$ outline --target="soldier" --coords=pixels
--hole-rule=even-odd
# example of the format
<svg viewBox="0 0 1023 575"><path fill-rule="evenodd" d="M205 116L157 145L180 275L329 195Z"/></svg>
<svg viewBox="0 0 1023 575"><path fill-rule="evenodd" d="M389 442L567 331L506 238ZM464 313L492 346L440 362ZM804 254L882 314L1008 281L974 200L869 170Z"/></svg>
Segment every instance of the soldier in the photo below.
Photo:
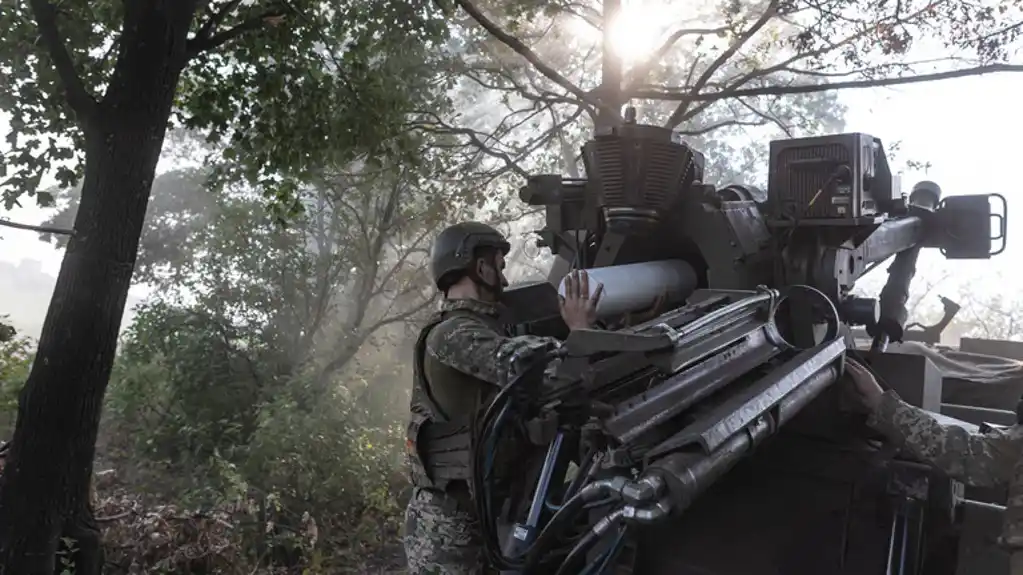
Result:
<svg viewBox="0 0 1023 575"><path fill-rule="evenodd" d="M892 390L884 392L871 372L848 357L846 365L854 390L869 413L868 424L898 446L919 459L928 462L951 477L973 486L982 487L1008 486L1008 497L1002 536L1000 542L1012 556L1014 573L1023 573L1023 505L1023 426L1016 425L1006 430L995 430L984 433L971 433L962 427L942 424L926 410L907 404Z"/></svg>
<svg viewBox="0 0 1023 575"><path fill-rule="evenodd" d="M501 292L508 284L503 272L509 243L496 229L480 223L468 222L449 227L440 233L432 249L431 271L437 287L444 295L439 311L422 330L416 346L413 389L407 438L413 494L406 511L405 546L410 575L475 575L487 572L479 528L469 490L475 419L493 398L500 383L498 358L521 346L552 344L555 340L533 336L507 337L499 321ZM587 276L583 272L566 279L566 294L561 303L561 315L570 329L592 328L596 321L596 307L604 286L598 285L591 299Z"/></svg>

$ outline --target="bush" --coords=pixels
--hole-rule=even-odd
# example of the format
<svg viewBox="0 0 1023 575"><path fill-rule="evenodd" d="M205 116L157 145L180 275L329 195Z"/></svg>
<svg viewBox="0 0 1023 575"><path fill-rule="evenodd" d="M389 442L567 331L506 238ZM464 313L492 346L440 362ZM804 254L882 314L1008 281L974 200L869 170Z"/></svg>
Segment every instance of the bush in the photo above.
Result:
<svg viewBox="0 0 1023 575"><path fill-rule="evenodd" d="M5 439L13 429L16 417L18 405L18 396L28 377L34 355L34 342L29 338L18 336L14 328L4 323L4 317L0 315L0 440Z"/></svg>
<svg viewBox="0 0 1023 575"><path fill-rule="evenodd" d="M394 382L404 380L405 370L361 365L325 387L311 369L284 370L274 348L248 333L225 339L226 330L200 323L188 311L156 303L140 311L125 338L109 385L100 446L102 461L116 468L121 490L105 499L103 514L116 515L132 509L132 523L108 528L109 538L127 542L158 522L168 534L156 536L162 542L137 551L144 567L162 573L222 572L220 559L294 572L366 572L353 567L357 562L400 556L401 493L407 489L403 466L403 412L386 408L395 402ZM208 565L189 567L186 558L200 552L198 542L179 532L190 524L189 533L212 529L205 541L219 541ZM131 565L130 557L123 556L120 564ZM172 551L177 545L194 551ZM190 519L167 519L166 514Z"/></svg>

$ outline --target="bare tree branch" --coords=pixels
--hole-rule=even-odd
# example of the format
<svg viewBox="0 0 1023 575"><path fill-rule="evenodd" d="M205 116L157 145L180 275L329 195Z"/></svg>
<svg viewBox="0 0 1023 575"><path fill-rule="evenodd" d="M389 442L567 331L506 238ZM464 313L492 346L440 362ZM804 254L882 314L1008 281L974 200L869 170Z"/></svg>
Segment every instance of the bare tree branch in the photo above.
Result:
<svg viewBox="0 0 1023 575"><path fill-rule="evenodd" d="M194 37L198 39L207 39L214 34L219 27L234 10L240 5L243 0L229 0L218 10L212 13L208 19L203 24L197 32Z"/></svg>
<svg viewBox="0 0 1023 575"><path fill-rule="evenodd" d="M561 122L558 122L558 118L555 111L551 108L550 112L551 118L555 126L554 132L558 140L563 169L568 173L571 178L576 179L580 177L578 165L574 160L573 149L568 140L564 132L564 127Z"/></svg>
<svg viewBox="0 0 1023 575"><path fill-rule="evenodd" d="M734 100L754 115L760 118L764 122L754 122L751 124L760 124L773 123L786 134L786 137L793 138L794 134L790 126L787 125L779 119L765 112L760 110L742 99Z"/></svg>
<svg viewBox="0 0 1023 575"><path fill-rule="evenodd" d="M50 57L55 69L66 92L66 97L68 105L80 119L86 121L90 118L95 116L98 105L97 99L89 92L75 68L74 63L61 36L56 20L57 12L56 7L47 0L31 0L30 4L38 27L40 38Z"/></svg>
<svg viewBox="0 0 1023 575"><path fill-rule="evenodd" d="M75 231L69 229L47 226L40 226L16 223L4 219L0 219L0 226L10 227L11 228L38 232L43 233L55 234L73 236Z"/></svg>
<svg viewBox="0 0 1023 575"><path fill-rule="evenodd" d="M730 119L714 123L695 130L688 130L678 131L679 134L685 136L699 136L728 127L735 126L757 127L769 123L766 119L759 121L746 121L735 119Z"/></svg>
<svg viewBox="0 0 1023 575"><path fill-rule="evenodd" d="M492 35L510 48L530 63L542 74L581 100L594 108L603 110L618 116L619 112L606 106L586 91L578 87L552 68L543 62L531 49L518 39L504 31L494 22L488 18L468 0L454 0L464 10L478 23Z"/></svg>
<svg viewBox="0 0 1023 575"><path fill-rule="evenodd" d="M531 111L529 116L515 125L508 127L499 126L493 133L487 134L470 128L452 126L446 123L434 113L425 111L419 113L425 119L412 124L415 128L432 133L447 133L466 137L469 141L467 146L471 146L480 154L500 160L504 167L489 173L483 178L489 182L510 171L523 178L529 177L530 172L521 165L522 160L557 136L558 132L579 118L586 109L580 106L563 120L557 121L552 106L548 105ZM503 137L524 122L545 111L550 112L555 123L548 129L517 147L507 145L502 142ZM478 163L478 158L471 158L467 163L474 164ZM503 126L507 118L501 122Z"/></svg>
<svg viewBox="0 0 1023 575"><path fill-rule="evenodd" d="M720 67L730 59L766 25L777 12L779 0L771 0L761 15L751 27L736 38L727 49L722 52L708 67L698 79L689 92L694 95L700 93ZM684 98L676 109L665 123L665 127L674 128L684 120L688 109L693 100Z"/></svg>
<svg viewBox="0 0 1023 575"><path fill-rule="evenodd" d="M1010 72L1023 72L1023 65L1009 64L993 64L971 68L902 77L856 80L851 81L803 85L770 86L724 90L698 94L682 92L648 90L633 92L630 96L635 98L670 101L718 101L729 98L816 93L837 90L869 88L902 85Z"/></svg>
<svg viewBox="0 0 1023 575"><path fill-rule="evenodd" d="M440 133L447 133L465 136L478 151L501 161L504 162L505 166L523 178L529 177L529 172L522 167L506 153L496 150L484 143L480 136L488 137L472 129L451 126L442 122L437 117L433 122L427 123L421 123L416 126L425 132Z"/></svg>
<svg viewBox="0 0 1023 575"><path fill-rule="evenodd" d="M601 27L602 14L591 6L580 4L582 3L570 3L560 8L561 12L578 18L594 29L600 31Z"/></svg>
<svg viewBox="0 0 1023 575"><path fill-rule="evenodd" d="M204 52L214 50L246 33L259 29L267 25L276 26L287 13L287 9L280 7L269 9L244 19L238 24L221 32L213 33L219 22L226 16L225 12L234 9L231 0L225 8L213 16L204 26L205 34L198 34L187 42L187 53L189 60Z"/></svg>

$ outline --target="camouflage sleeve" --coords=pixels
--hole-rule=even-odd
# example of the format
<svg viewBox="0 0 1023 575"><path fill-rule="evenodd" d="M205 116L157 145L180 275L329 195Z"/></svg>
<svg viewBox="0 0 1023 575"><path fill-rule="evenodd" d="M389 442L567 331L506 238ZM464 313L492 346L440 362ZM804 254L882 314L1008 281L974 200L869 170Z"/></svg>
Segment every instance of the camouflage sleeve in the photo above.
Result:
<svg viewBox="0 0 1023 575"><path fill-rule="evenodd" d="M1017 454L1023 444L1020 440L1021 434L1015 429L1008 431L996 430L985 434L973 433L964 428L952 425L943 425L927 411L905 403L893 391L885 392L878 407L869 417L868 425L882 433L901 448L917 458L933 465L948 475L971 485L982 487L1003 485L1010 479Z"/></svg>
<svg viewBox="0 0 1023 575"><path fill-rule="evenodd" d="M496 385L502 385L500 358L508 355L520 346L544 342L548 342L556 345L561 344L557 339L535 336L506 337L497 332L483 322L469 317L456 317L447 320L436 326L427 338L426 350L435 360L449 367L471 376Z"/></svg>
<svg viewBox="0 0 1023 575"><path fill-rule="evenodd" d="M1023 457L1015 463L1007 492L1006 508L1003 517L1003 529L1000 544L1017 551L1011 555L1020 557L1019 563L1023 563L1023 553L1018 552L1023 549ZM1017 570L1010 570L1010 573L1023 573L1023 569Z"/></svg>

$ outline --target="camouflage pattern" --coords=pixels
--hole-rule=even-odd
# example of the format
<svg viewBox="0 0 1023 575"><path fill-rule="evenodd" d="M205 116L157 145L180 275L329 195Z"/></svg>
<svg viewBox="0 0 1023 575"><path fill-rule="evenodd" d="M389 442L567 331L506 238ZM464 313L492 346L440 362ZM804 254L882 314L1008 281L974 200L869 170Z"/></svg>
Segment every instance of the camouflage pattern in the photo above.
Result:
<svg viewBox="0 0 1023 575"><path fill-rule="evenodd" d="M1003 520L1003 529L1000 543L1004 546L1014 550L1014 560L1023 566L1023 457L1020 457L1015 463L1008 487L1006 509ZM1010 573L1023 573L1023 570L1019 571L1014 570Z"/></svg>
<svg viewBox="0 0 1023 575"><path fill-rule="evenodd" d="M472 575L485 573L485 560L479 528L467 496L457 499L442 489L458 476L455 466L468 472L469 463L466 452L456 454L466 458L464 463L454 464L455 455L451 449L445 453L446 467L437 466L435 459L427 470L419 454L429 452L429 445L418 446L419 429L428 422L439 425L430 405L434 400L453 419L474 418L501 385L507 381L506 367L523 351L560 345L557 339L532 336L508 337L500 321L504 309L499 305L475 300L443 300L425 335L422 371L417 373L411 408L411 417L407 442L410 466L415 491L406 511L405 545L410 575ZM505 444L495 465L495 481L508 475L501 470L507 470L517 451L512 437L501 437ZM425 391L428 387L435 399L428 402Z"/></svg>
<svg viewBox="0 0 1023 575"><path fill-rule="evenodd" d="M868 423L910 454L933 465L945 473L967 484L980 487L1004 486L1010 481L1023 447L1023 428L1015 426L1006 430L994 430L984 434L972 433L961 427L943 425L927 411L905 403L891 390L884 394L878 407L870 416Z"/></svg>
<svg viewBox="0 0 1023 575"><path fill-rule="evenodd" d="M884 394L878 407L871 415L867 423L916 457L930 463L950 476L970 485L981 487L1008 486L1008 495L1000 544L1014 551L1012 560L1023 568L1023 456L1023 426L1017 425L1004 430L998 429L982 434L971 433L962 427L941 425L928 411L904 403L893 391Z"/></svg>
<svg viewBox="0 0 1023 575"><path fill-rule="evenodd" d="M447 319L434 329L427 340L427 353L440 363L479 380L495 385L503 385L505 378L502 372L506 369L511 358L527 350L557 346L561 343L555 338L525 335L514 337L507 337L493 326L504 310L500 305L467 299L441 301L440 312L467 311L480 315L479 319L464 315L460 315Z"/></svg>
<svg viewBox="0 0 1023 575"><path fill-rule="evenodd" d="M473 514L466 510L453 498L429 489L416 488L406 510L404 545L407 559L409 575L482 575L487 572L478 526Z"/></svg>

